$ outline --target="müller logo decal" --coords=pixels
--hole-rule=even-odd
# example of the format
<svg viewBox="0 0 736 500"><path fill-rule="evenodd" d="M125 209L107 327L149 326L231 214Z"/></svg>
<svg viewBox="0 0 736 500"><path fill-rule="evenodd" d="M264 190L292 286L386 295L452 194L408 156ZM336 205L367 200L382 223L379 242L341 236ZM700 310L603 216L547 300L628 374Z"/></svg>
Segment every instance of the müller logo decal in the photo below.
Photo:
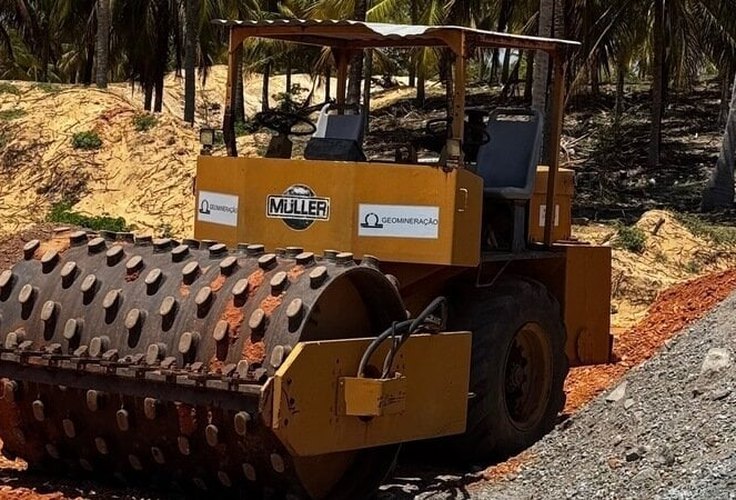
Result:
<svg viewBox="0 0 736 500"><path fill-rule="evenodd" d="M322 197L317 197L313 190L308 186L300 184L295 184L286 189L282 195L269 195L267 199L267 217L282 219L287 226L295 230L306 230L316 221L328 221L330 217L330 198Z"/></svg>

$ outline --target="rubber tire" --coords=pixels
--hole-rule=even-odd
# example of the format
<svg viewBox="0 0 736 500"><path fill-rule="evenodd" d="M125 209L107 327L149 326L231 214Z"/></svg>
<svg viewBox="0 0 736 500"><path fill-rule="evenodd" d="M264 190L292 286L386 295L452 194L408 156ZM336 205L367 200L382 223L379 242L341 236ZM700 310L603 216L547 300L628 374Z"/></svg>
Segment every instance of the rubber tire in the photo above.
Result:
<svg viewBox="0 0 736 500"><path fill-rule="evenodd" d="M558 302L541 283L525 277L503 276L491 288L467 290L452 295L449 323L449 331L469 330L473 333L470 390L475 396L469 400L467 431L451 441L459 457L471 461L504 459L527 448L553 429L565 403L564 383L569 367L565 352L566 332ZM505 403L504 389L505 385L504 368L506 356L516 332L528 322L535 322L544 329L551 346L552 379L546 406L529 428L522 430L513 424Z"/></svg>

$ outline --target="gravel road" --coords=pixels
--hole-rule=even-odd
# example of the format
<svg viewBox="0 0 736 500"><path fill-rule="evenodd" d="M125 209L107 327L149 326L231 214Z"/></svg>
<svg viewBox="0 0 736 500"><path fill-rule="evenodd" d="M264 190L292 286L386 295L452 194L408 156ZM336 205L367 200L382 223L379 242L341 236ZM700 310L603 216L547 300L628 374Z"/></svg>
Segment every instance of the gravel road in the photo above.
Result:
<svg viewBox="0 0 736 500"><path fill-rule="evenodd" d="M556 430L530 449L520 470L501 481L471 483L473 476L449 476L399 481L384 487L383 499L425 498L440 499L472 498L502 500L553 499L701 499L705 500L736 499L736 370L733 364L736 347L736 295L733 295L707 316L668 342L659 355L629 372L620 383L558 426Z"/></svg>

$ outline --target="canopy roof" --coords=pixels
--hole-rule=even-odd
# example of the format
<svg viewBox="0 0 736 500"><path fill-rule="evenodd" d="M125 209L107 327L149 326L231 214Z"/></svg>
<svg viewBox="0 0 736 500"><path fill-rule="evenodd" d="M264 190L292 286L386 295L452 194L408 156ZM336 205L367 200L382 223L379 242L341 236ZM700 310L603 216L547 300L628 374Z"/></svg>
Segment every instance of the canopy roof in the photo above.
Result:
<svg viewBox="0 0 736 500"><path fill-rule="evenodd" d="M461 46L467 55L473 48L496 47L543 50L552 53L561 52L565 49L579 46L579 42L493 32L458 26L439 26L407 25L363 22L346 20L289 20L256 21L216 20L212 23L233 28L237 43L248 37L255 37L279 40L302 44L355 49L379 47L422 47L447 46L458 52Z"/></svg>

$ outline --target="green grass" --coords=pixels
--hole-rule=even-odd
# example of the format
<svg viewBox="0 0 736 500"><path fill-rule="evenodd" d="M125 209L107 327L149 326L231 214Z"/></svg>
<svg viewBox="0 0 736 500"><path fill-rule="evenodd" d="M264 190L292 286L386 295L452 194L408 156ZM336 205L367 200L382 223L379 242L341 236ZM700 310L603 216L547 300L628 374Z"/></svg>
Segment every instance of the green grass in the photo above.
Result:
<svg viewBox="0 0 736 500"><path fill-rule="evenodd" d="M72 202L67 201L63 201L53 205L47 217L48 222L67 224L81 227L97 231L102 230L106 230L119 232L129 230L124 218L118 217L112 217L108 215L96 216L87 216L72 210Z"/></svg>
<svg viewBox="0 0 736 500"><path fill-rule="evenodd" d="M703 266L701 262L700 262L695 258L691 260L685 265L685 269L688 273L693 274L699 274L702 270Z"/></svg>
<svg viewBox="0 0 736 500"><path fill-rule="evenodd" d="M618 228L618 234L614 241L614 247L624 249L634 253L641 253L645 250L647 237L645 232L637 226L623 226L623 225Z"/></svg>
<svg viewBox="0 0 736 500"><path fill-rule="evenodd" d="M16 109L6 110L0 111L0 120L5 121L9 121L17 119L22 117L26 115L26 111L22 109Z"/></svg>
<svg viewBox="0 0 736 500"><path fill-rule="evenodd" d="M16 95L20 95L21 93L19 89L17 87L10 83L6 82L0 82L0 94L6 93L9 94Z"/></svg>
<svg viewBox="0 0 736 500"><path fill-rule="evenodd" d="M74 149L91 150L95 150L101 148L102 142L99 136L96 132L92 131L84 131L82 132L78 132L73 135L72 142Z"/></svg>
<svg viewBox="0 0 736 500"><path fill-rule="evenodd" d="M62 87L59 85L46 82L40 82L35 85L35 89L36 88L46 93L52 94L56 94L62 91Z"/></svg>
<svg viewBox="0 0 736 500"><path fill-rule="evenodd" d="M237 137L250 134L256 132L259 128L253 121L248 120L244 121L246 122L240 121L235 122L234 127L235 133Z"/></svg>
<svg viewBox="0 0 736 500"><path fill-rule="evenodd" d="M136 131L141 132L145 132L151 129L157 125L158 119L154 115L147 113L139 113L134 116L133 121Z"/></svg>
<svg viewBox="0 0 736 500"><path fill-rule="evenodd" d="M693 214L684 214L678 213L674 215L686 228L696 236L708 240L717 245L722 246L736 246L736 227L719 225L713 224Z"/></svg>

